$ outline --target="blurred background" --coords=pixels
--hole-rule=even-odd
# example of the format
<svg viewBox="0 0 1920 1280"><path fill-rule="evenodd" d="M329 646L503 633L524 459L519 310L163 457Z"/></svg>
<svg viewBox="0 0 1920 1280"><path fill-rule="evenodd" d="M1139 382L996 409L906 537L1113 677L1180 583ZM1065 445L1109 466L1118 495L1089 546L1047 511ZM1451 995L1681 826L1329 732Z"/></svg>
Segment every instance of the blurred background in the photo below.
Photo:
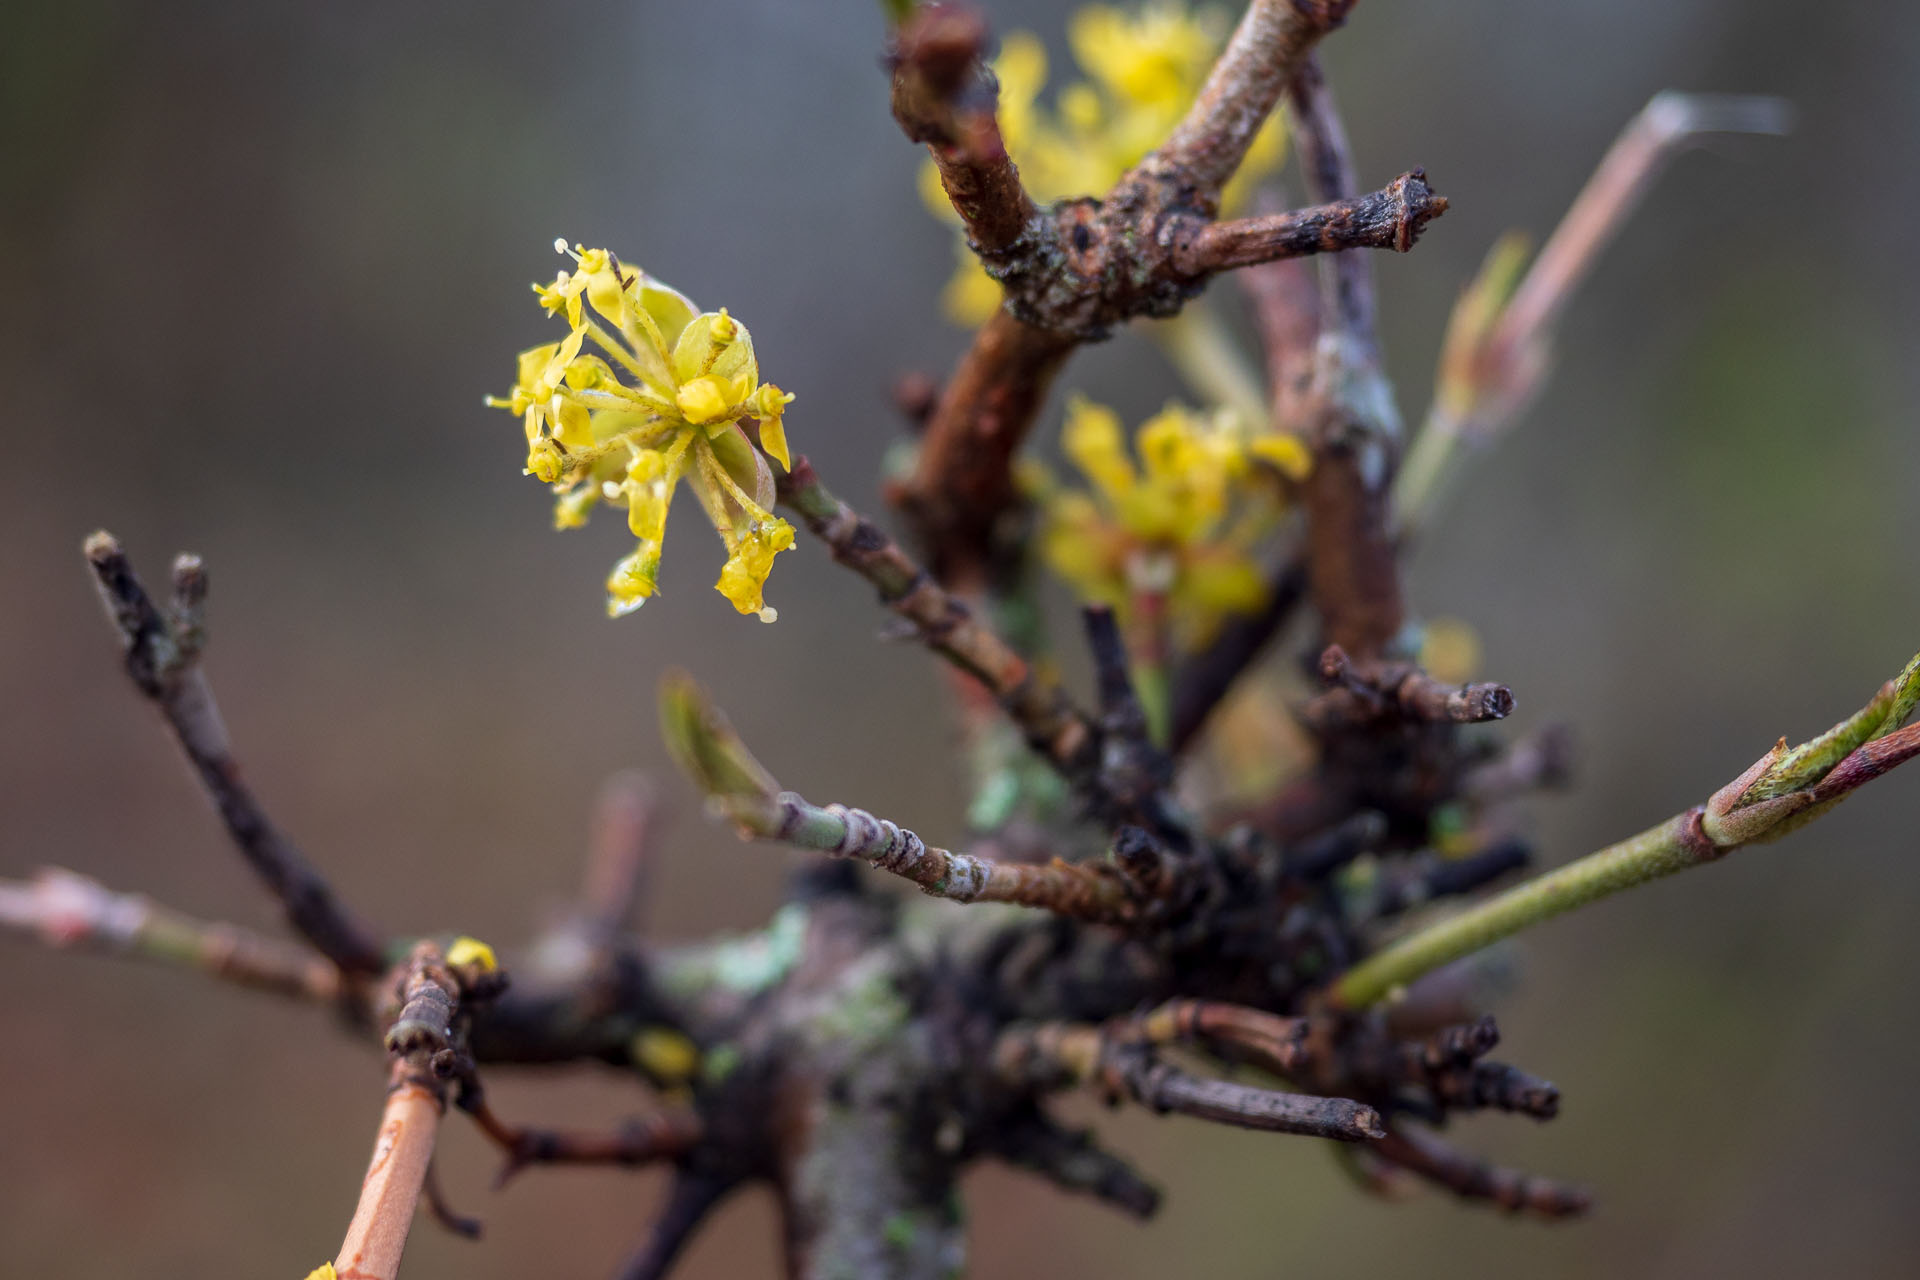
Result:
<svg viewBox="0 0 1920 1280"><path fill-rule="evenodd" d="M798 393L788 431L842 493L873 511L896 374L947 369L963 340L934 309L953 245L914 194L917 154L889 121L872 3L259 3L11 0L0 23L0 876L56 862L207 917L275 923L153 718L126 688L77 552L88 530L109 526L155 579L177 549L202 552L214 577L210 670L244 762L269 807L357 905L394 928L521 938L576 885L589 798L612 769L662 768L651 691L665 665L690 665L791 786L880 810L937 839L959 832L962 802L924 654L878 643L869 590L805 543L773 575L776 627L741 619L708 587L724 553L682 502L659 603L616 625L602 617L601 579L628 544L616 520L557 536L510 419L479 402L510 383L515 351L554 336L525 287L555 271L554 236L610 246L753 327L766 374ZM1582 740L1578 789L1532 804L1543 860L1561 862L1696 802L1782 734L1804 738L1856 706L1920 645L1917 382L1920 9L1765 0L1367 1L1325 50L1367 185L1422 164L1453 206L1410 256L1377 258L1389 361L1410 418L1423 411L1447 308L1501 230L1547 232L1621 123L1662 87L1787 94L1801 111L1797 133L1683 156L1607 256L1565 323L1558 374L1520 432L1470 473L1412 565L1413 601L1478 628L1486 675L1517 691L1514 731L1565 718ZM1429 1196L1389 1205L1356 1194L1316 1143L1129 1115L1102 1124L1171 1194L1148 1227L996 1168L969 1177L974 1275L1887 1276L1920 1270L1920 1092L1916 1092L1920 776L1902 772L1802 834L1542 928L1526 939L1524 984L1500 1010L1509 1056L1564 1087L1564 1115L1546 1127L1495 1115L1458 1132L1471 1146L1596 1188L1591 1219L1551 1228ZM10 1274L86 1277L301 1274L336 1247L366 1161L382 1067L314 1014L177 974L5 940L0 945L0 1242ZM492 1153L455 1122L441 1164L455 1204L488 1220L479 1246L419 1227L407 1276L605 1275L640 1235L661 1189L653 1175L538 1171L491 1196ZM783 857L707 825L675 778L678 815L650 918L662 941L758 925L778 899ZM532 1121L609 1122L640 1102L622 1080L574 1072L496 1083L502 1112ZM767 1275L777 1266L772 1205L763 1191L736 1199L691 1248L687 1277ZM1153 347L1126 335L1077 357L1065 379L1139 418L1176 389ZM987 4L1043 35L1062 63L1065 4Z"/></svg>

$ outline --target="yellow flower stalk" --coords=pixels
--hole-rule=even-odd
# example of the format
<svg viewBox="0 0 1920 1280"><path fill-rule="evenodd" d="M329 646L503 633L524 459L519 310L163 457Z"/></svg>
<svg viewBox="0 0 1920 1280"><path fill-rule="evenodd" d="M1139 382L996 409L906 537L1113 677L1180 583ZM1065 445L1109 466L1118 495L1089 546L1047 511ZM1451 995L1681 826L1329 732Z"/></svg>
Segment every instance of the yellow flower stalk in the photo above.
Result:
<svg viewBox="0 0 1920 1280"><path fill-rule="evenodd" d="M1069 21L1068 36L1074 59L1085 77L1061 89L1051 110L1038 102L1049 72L1044 46L1031 31L1009 32L992 64L1000 88L998 115L1002 137L1028 191L1041 204L1104 192L1166 138L1197 96L1230 28L1225 13L1212 7L1192 8L1175 0L1156 0L1133 12L1100 3L1079 9ZM983 323L1000 303L1000 288L967 252L942 298L950 318L969 327ZM1258 135L1237 176L1223 194L1223 209L1238 207L1257 180L1277 170L1285 155L1285 133L1277 114ZM921 171L922 196L939 217L958 224L930 160Z"/></svg>
<svg viewBox="0 0 1920 1280"><path fill-rule="evenodd" d="M1040 499L1043 515L1041 546L1047 562L1087 601L1111 605L1129 630L1144 620L1138 614L1148 600L1175 629L1172 640L1186 650L1203 645L1228 615L1256 611L1264 601L1264 582L1254 552L1285 511L1277 484L1263 483L1262 472L1270 467L1295 480L1304 474L1307 454L1300 442L1284 435L1249 439L1236 417L1224 411L1204 415L1172 404L1139 426L1130 448L1114 411L1077 395L1070 399L1062 435L1063 449L1090 483L1090 490L1063 488L1042 472L1030 473L1029 486Z"/></svg>
<svg viewBox="0 0 1920 1280"><path fill-rule="evenodd" d="M729 552L715 587L739 610L770 622L778 615L764 604L763 588L775 554L793 545L792 526L771 513L775 490L766 457L791 465L782 416L793 396L761 380L751 334L729 311L701 312L683 295L604 249L568 248L562 239L554 247L575 259L574 270L561 270L551 284L533 286L544 310L569 324L566 339L521 353L514 385L506 397L487 397L487 403L522 416L528 450L525 470L556 493L555 526L563 529L583 526L596 504L624 507L638 548L618 562L607 581L609 615L628 614L657 593L660 554L669 506L681 480L688 481ZM748 420L757 424L758 449L741 428Z"/></svg>

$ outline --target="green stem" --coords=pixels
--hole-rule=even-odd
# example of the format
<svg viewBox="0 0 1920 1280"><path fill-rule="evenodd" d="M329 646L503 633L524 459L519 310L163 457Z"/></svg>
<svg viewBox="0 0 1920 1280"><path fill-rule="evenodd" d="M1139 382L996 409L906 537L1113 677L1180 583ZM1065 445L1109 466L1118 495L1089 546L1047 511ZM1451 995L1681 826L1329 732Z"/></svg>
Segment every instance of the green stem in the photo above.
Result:
<svg viewBox="0 0 1920 1280"><path fill-rule="evenodd" d="M1148 328L1181 376L1197 394L1233 409L1244 418L1247 429L1258 431L1267 428L1271 414L1259 379L1245 360L1233 337L1202 297L1189 301L1180 313Z"/></svg>
<svg viewBox="0 0 1920 1280"><path fill-rule="evenodd" d="M1424 974L1529 927L1587 903L1719 857L1728 849L1713 847L1694 825L1695 815L1690 811L1510 890L1403 939L1343 975L1330 990L1334 1003L1349 1008L1365 1007L1386 999Z"/></svg>

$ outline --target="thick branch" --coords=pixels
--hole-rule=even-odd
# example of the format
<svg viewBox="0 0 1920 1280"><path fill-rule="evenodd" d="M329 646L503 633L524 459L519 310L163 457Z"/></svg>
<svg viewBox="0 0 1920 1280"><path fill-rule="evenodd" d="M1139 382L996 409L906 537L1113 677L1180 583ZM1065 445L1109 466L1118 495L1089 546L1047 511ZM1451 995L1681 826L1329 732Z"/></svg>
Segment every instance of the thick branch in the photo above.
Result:
<svg viewBox="0 0 1920 1280"><path fill-rule="evenodd" d="M1005 149L995 114L997 86L982 60L988 30L981 15L958 4L932 4L919 8L901 25L888 58L892 69L891 107L907 138L927 145L953 208L960 215L974 251L987 260L1016 244L1038 213Z"/></svg>
<svg viewBox="0 0 1920 1280"><path fill-rule="evenodd" d="M158 905L139 895L116 893L90 879L62 869L47 868L29 882L0 881L0 927L35 934L50 946L82 948L187 967L238 985L322 1003L333 1003L344 994L339 972L330 962L301 949L229 924L200 921Z"/></svg>
<svg viewBox="0 0 1920 1280"><path fill-rule="evenodd" d="M274 827L241 776L210 688L198 663L202 636L200 617L206 588L204 572L197 557L183 556L175 564L175 599L171 617L165 617L146 594L116 539L103 531L89 536L84 549L103 601L125 648L125 666L136 687L159 708L244 858L281 903L294 929L345 973L378 974L384 965L379 935L349 910L295 847Z"/></svg>
<svg viewBox="0 0 1920 1280"><path fill-rule="evenodd" d="M1312 384L1299 405L1315 461L1302 489L1308 529L1307 561L1312 598L1324 621L1325 637L1359 658L1377 657L1393 643L1404 621L1396 548L1389 526L1388 491L1398 454L1400 426L1390 387L1379 367L1372 274L1366 255L1342 252L1321 259L1320 333ZM1325 202L1349 198L1357 188L1343 130L1329 90L1315 63L1306 61L1291 85L1293 133L1313 194Z"/></svg>
<svg viewBox="0 0 1920 1280"><path fill-rule="evenodd" d="M1205 206L1215 207L1220 192L1239 167L1258 132L1302 62L1321 38L1342 23L1357 0L1252 0L1187 116L1149 162L1180 171Z"/></svg>
<svg viewBox="0 0 1920 1280"><path fill-rule="evenodd" d="M650 1230L648 1240L621 1267L617 1280L660 1280L667 1275L682 1249L711 1211L736 1186L734 1182L708 1174L678 1168L670 1185L668 1196Z"/></svg>

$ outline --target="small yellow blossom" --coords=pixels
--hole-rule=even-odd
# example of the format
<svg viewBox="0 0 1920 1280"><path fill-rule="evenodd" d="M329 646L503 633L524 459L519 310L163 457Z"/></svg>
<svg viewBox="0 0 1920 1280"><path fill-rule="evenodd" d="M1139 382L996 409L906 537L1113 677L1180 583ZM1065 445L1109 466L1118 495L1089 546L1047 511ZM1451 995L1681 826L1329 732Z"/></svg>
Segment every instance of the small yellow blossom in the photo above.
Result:
<svg viewBox="0 0 1920 1280"><path fill-rule="evenodd" d="M631 1061L650 1076L666 1085L680 1085L691 1079L699 1070L701 1058L700 1048L683 1033L666 1026L646 1026L635 1034L628 1043Z"/></svg>
<svg viewBox="0 0 1920 1280"><path fill-rule="evenodd" d="M469 936L463 936L456 939L448 948L445 954L446 963L451 967L476 966L481 973L491 973L497 970L498 964L493 950L488 944Z"/></svg>
<svg viewBox="0 0 1920 1280"><path fill-rule="evenodd" d="M1103 193L1169 135L1197 96L1229 30L1225 13L1209 7L1195 9L1177 0L1154 0L1134 12L1096 3L1076 11L1067 33L1076 64L1087 77L1061 88L1051 111L1038 102L1049 72L1044 47L1030 31L1008 33L992 66L1000 87L998 115L1003 140L1029 192L1041 203ZM943 294L944 307L956 322L977 327L999 306L1001 290L963 246L960 266ZM1240 207L1255 183L1278 169L1285 155L1285 133L1277 114L1257 135L1236 176L1222 194L1223 210ZM944 220L959 222L941 187L936 169L929 159L921 173L922 198Z"/></svg>
<svg viewBox="0 0 1920 1280"><path fill-rule="evenodd" d="M337 1273L331 1262L325 1262L319 1267L310 1272L306 1280L337 1280Z"/></svg>
<svg viewBox="0 0 1920 1280"><path fill-rule="evenodd" d="M625 507L638 548L616 564L607 582L609 614L617 616L637 608L658 591L660 550L672 497L682 479L691 485L729 552L717 588L742 612L774 620L761 595L775 553L793 545L792 527L771 512L775 492L768 456L785 468L792 464L784 428L784 409L795 397L771 383L761 383L751 334L727 309L703 314L682 295L604 249L568 248L562 239L555 248L574 257L575 267L534 290L544 310L569 324L566 339L522 352L510 393L486 401L522 417L528 450L525 470L556 492L555 528L580 528L599 504ZM749 421L757 424L758 449L742 428Z"/></svg>
<svg viewBox="0 0 1920 1280"><path fill-rule="evenodd" d="M1253 553L1259 541L1276 526L1282 509L1273 486L1258 483L1255 460L1289 453L1286 441L1304 457L1304 448L1287 436L1248 441L1234 417L1223 411L1206 416L1173 404L1138 427L1130 451L1117 414L1077 395L1070 399L1061 440L1066 453L1091 484L1091 491L1062 488L1042 473L1028 473L1027 485L1041 500L1044 520L1040 542L1047 561L1085 600L1112 605L1125 621L1142 595L1165 596L1177 629L1175 642L1189 649L1204 643L1227 615L1256 611L1264 601L1264 582Z"/></svg>

